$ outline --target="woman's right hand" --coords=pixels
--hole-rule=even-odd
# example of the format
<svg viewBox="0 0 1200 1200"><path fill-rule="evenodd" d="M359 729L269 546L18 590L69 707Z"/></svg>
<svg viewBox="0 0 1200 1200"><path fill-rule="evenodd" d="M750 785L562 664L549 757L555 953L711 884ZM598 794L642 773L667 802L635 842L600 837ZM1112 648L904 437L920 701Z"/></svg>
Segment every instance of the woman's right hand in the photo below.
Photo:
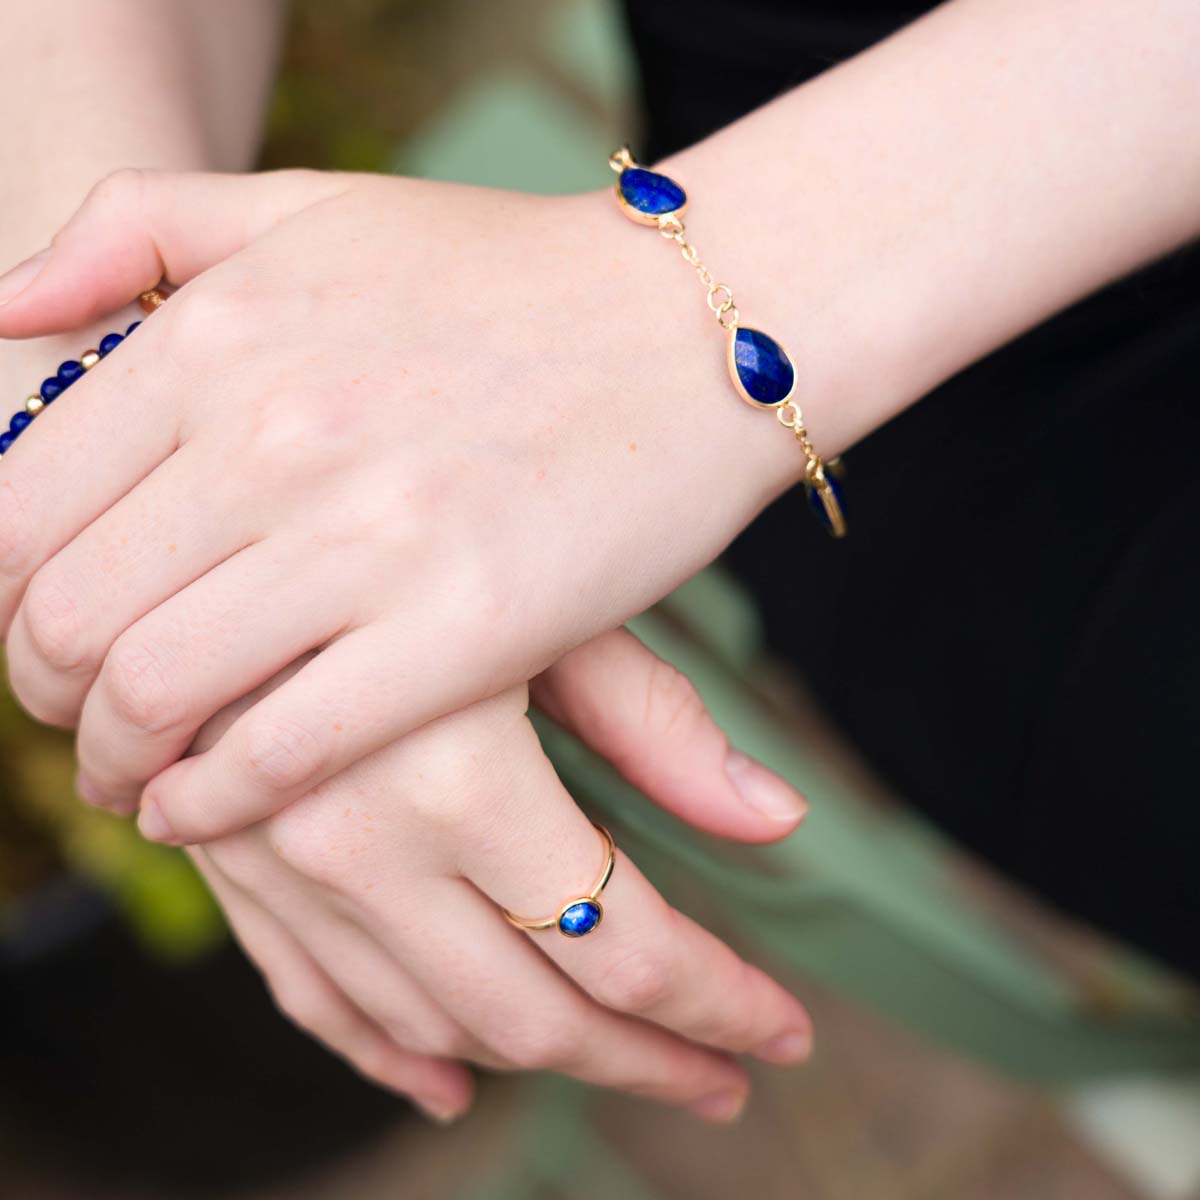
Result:
<svg viewBox="0 0 1200 1200"><path fill-rule="evenodd" d="M731 749L689 682L622 630L582 646L534 681L435 722L362 761L270 819L192 851L250 957L258 964L282 1010L370 1078L407 1095L437 1120L453 1119L471 1104L472 1082L464 1060L499 1069L547 1069L687 1107L707 1120L732 1120L749 1092L747 1075L731 1055L745 1052L778 1064L805 1059L812 1038L806 1011L783 988L669 905L621 852L603 900L603 925L583 940L510 927L500 907L540 917L591 885L603 862L603 844L554 773L525 714L529 695L552 717L579 734L655 801L702 830L748 842L772 841L793 831L805 804L786 782ZM211 724L233 721L232 709Z"/></svg>

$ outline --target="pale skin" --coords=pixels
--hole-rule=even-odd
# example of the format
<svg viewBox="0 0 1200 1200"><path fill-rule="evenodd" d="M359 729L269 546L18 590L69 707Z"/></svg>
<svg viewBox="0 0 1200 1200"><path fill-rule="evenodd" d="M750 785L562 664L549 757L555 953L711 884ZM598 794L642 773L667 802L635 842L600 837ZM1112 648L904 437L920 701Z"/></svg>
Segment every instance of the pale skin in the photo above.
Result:
<svg viewBox="0 0 1200 1200"><path fill-rule="evenodd" d="M766 503L797 482L804 460L776 421L737 402L723 373L723 343L694 280L662 238L624 222L607 194L548 199L402 180L295 173L237 178L171 172L118 174L96 189L45 255L0 283L0 336L17 339L85 329L163 276L184 289L111 359L68 392L5 457L0 472L0 604L14 689L35 716L78 727L82 792L95 803L140 810L147 835L204 846L205 867L253 956L318 1033L374 1075L386 1048L392 1084L443 1116L467 1106L470 1080L451 1058L550 1067L679 1102L720 1120L745 1099L745 1074L721 1050L795 1062L808 1048L807 1020L793 998L665 906L624 858L610 887L603 933L580 943L508 930L494 906L548 912L596 873L596 834L553 777L525 721L526 684L662 803L721 835L761 842L791 830L803 808L784 783L743 763L729 772L723 740L686 688L613 629L708 563ZM688 233L717 278L734 286L743 321L779 336L797 358L806 423L823 454L837 454L951 374L1077 298L1200 233L1200 12L1189 2L960 0L661 166L689 189ZM658 697L675 716L660 752L621 708L627 694ZM569 1041L560 1018L584 1003L597 1031ZM560 1040L519 1039L511 1024L533 1012ZM198 161L150 163L172 168L218 164L212 136L196 138ZM197 754L181 759L200 728L232 704ZM468 953L441 913L461 903Z"/></svg>

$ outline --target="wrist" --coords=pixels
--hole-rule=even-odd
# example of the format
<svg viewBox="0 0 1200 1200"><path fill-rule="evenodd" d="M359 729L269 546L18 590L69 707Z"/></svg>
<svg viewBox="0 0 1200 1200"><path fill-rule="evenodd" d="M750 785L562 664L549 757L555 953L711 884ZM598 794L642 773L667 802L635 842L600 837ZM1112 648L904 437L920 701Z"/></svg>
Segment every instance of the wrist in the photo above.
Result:
<svg viewBox="0 0 1200 1200"><path fill-rule="evenodd" d="M706 302L706 290L674 241L661 235L657 227L633 225L620 211L610 187L570 201L586 209L573 218L588 227L594 278L609 316L601 333L601 352L613 365L615 390L627 397L644 430L652 414L654 437L645 439L680 501L678 517L693 522L701 510L717 508L714 554L777 496L804 478L805 458L773 412L744 402L732 384L727 365L728 334ZM744 290L738 287L736 237L718 267L698 234L693 234L689 207L687 234L718 281L736 289L740 306ZM754 325L767 325L767 312L752 305L741 312ZM703 205L702 185L688 194L691 204ZM800 387L804 386L802 357L793 351Z"/></svg>

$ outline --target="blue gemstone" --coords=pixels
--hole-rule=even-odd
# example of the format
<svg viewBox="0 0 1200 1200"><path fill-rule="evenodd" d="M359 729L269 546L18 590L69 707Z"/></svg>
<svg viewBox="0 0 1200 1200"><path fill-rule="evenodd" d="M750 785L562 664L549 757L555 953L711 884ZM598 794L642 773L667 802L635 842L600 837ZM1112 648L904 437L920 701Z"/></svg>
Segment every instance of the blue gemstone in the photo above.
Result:
<svg viewBox="0 0 1200 1200"><path fill-rule="evenodd" d="M0 455L6 453L15 441L17 435L10 433L5 433L0 436Z"/></svg>
<svg viewBox="0 0 1200 1200"><path fill-rule="evenodd" d="M106 356L118 347L124 339L120 334L114 332L107 335L103 338L99 344L98 351L102 357Z"/></svg>
<svg viewBox="0 0 1200 1200"><path fill-rule="evenodd" d="M61 364L58 370L57 377L64 388L68 387L85 374L82 364L75 360L67 360Z"/></svg>
<svg viewBox="0 0 1200 1200"><path fill-rule="evenodd" d="M18 435L31 424L33 418L28 412L22 411L17 411L10 420L10 431L14 436Z"/></svg>
<svg viewBox="0 0 1200 1200"><path fill-rule="evenodd" d="M46 404L51 403L60 396L64 389L64 386L56 376L44 380L40 389L40 393L41 397Z"/></svg>
<svg viewBox="0 0 1200 1200"><path fill-rule="evenodd" d="M131 324L128 328L125 335L127 337L131 335L143 322L139 320Z"/></svg>
<svg viewBox="0 0 1200 1200"><path fill-rule="evenodd" d="M638 211L650 216L660 216L676 211L684 206L687 197L681 187L668 177L642 168L630 167L622 171L619 180L620 193L625 202Z"/></svg>
<svg viewBox="0 0 1200 1200"><path fill-rule="evenodd" d="M600 921L600 907L592 900L581 900L569 906L559 918L559 929L563 934L573 937L581 937L593 930Z"/></svg>
<svg viewBox="0 0 1200 1200"><path fill-rule="evenodd" d="M795 378L794 368L786 353L776 341L760 331L739 326L734 336L732 349L734 366L740 383L748 395L759 404L774 405L784 400L792 390Z"/></svg>
<svg viewBox="0 0 1200 1200"><path fill-rule="evenodd" d="M829 533L834 533L833 523L830 518L818 489L810 484L806 484L806 496L810 507ZM845 503L840 485L827 467L824 472L824 477L841 512L845 517Z"/></svg>

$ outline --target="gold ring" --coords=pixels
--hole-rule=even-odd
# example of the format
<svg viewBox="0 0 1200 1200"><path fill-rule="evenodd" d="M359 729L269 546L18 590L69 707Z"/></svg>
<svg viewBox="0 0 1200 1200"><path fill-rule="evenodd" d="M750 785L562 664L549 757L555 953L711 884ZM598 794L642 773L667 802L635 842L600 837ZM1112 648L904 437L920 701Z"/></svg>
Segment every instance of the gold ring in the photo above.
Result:
<svg viewBox="0 0 1200 1200"><path fill-rule="evenodd" d="M603 869L595 884L587 894L569 899L560 909L556 916L540 919L531 919L518 916L507 909L502 909L503 915L514 927L534 931L540 931L555 928L566 937L578 938L584 936L597 928L603 917L603 909L598 898L611 878L615 863L615 844L609 831L599 823L594 824L605 846L606 858Z"/></svg>

